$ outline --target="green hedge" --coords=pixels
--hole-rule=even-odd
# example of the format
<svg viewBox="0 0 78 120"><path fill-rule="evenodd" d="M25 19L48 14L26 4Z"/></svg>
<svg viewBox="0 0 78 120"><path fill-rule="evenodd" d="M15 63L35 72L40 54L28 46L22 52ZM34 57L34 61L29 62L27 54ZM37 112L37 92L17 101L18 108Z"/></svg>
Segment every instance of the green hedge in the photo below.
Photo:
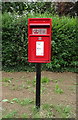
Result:
<svg viewBox="0 0 78 120"><path fill-rule="evenodd" d="M46 70L57 71L70 71L77 72L76 64L77 66L78 64L77 60L78 56L77 58L76 46L77 48L76 39L76 18L64 17L64 16L60 18L57 16L50 16L52 15L47 13L43 14L37 14L33 15L29 14L28 16L22 15L24 16L19 17L6 13L2 15L2 44L3 52L2 50L3 56L3 69L6 70L6 69L9 70L9 69L14 70L18 70L18 71L22 70L33 71L35 67L35 63L28 63L27 58L27 40L28 42L27 33L27 26L28 18L33 18L37 17L42 18L52 18L52 61L51 63L43 64L42 65L42 69Z"/></svg>

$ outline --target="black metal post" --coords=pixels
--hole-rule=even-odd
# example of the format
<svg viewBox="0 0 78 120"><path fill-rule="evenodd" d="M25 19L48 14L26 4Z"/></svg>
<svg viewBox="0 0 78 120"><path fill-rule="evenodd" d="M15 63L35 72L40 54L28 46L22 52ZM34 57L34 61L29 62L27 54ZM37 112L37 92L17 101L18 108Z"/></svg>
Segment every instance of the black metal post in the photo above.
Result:
<svg viewBox="0 0 78 120"><path fill-rule="evenodd" d="M37 63L36 66L36 108L39 109L40 107L40 94L41 82L41 63Z"/></svg>

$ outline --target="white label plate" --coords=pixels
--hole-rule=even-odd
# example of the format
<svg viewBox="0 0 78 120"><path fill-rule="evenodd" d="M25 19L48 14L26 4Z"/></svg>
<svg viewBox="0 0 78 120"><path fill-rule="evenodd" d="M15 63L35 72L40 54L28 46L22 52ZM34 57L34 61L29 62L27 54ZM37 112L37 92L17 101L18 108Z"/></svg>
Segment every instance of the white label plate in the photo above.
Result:
<svg viewBox="0 0 78 120"><path fill-rule="evenodd" d="M44 56L44 42L42 40L41 42L37 41L36 44L36 56Z"/></svg>

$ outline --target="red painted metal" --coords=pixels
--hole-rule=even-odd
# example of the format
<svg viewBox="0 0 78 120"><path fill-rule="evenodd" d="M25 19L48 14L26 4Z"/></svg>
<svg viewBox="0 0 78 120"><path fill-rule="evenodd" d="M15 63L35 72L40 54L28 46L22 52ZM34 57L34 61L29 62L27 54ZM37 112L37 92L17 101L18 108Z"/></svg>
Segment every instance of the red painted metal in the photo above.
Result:
<svg viewBox="0 0 78 120"><path fill-rule="evenodd" d="M50 63L51 61L51 41L52 25L52 19L50 18L29 18L28 21L28 62L35 63Z"/></svg>

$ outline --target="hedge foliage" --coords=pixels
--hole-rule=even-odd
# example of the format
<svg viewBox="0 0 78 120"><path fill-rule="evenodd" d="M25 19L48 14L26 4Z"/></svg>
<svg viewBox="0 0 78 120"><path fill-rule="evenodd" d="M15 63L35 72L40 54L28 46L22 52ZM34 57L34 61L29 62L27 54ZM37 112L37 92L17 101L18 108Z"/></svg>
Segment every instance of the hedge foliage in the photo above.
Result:
<svg viewBox="0 0 78 120"><path fill-rule="evenodd" d="M24 15L20 17L18 16L16 16L6 13L2 15L2 44L3 52L2 50L3 56L3 69L5 69L9 70L10 68L14 70L15 69L16 71L16 69L20 71L21 70L33 71L35 67L35 63L28 63L27 58L27 40L28 42L27 33L27 26L28 18L37 18L35 17L42 18L52 18L52 61L51 63L43 64L42 65L42 69L54 71L70 71L77 72L77 70L76 66L78 65L77 56L77 52L76 47L77 49L76 38L76 26L77 26L76 22L76 18L64 17L66 16L61 17L61 18L58 16L52 16L52 15L47 13L43 14L39 14L31 15L33 14L28 14L28 16Z"/></svg>

